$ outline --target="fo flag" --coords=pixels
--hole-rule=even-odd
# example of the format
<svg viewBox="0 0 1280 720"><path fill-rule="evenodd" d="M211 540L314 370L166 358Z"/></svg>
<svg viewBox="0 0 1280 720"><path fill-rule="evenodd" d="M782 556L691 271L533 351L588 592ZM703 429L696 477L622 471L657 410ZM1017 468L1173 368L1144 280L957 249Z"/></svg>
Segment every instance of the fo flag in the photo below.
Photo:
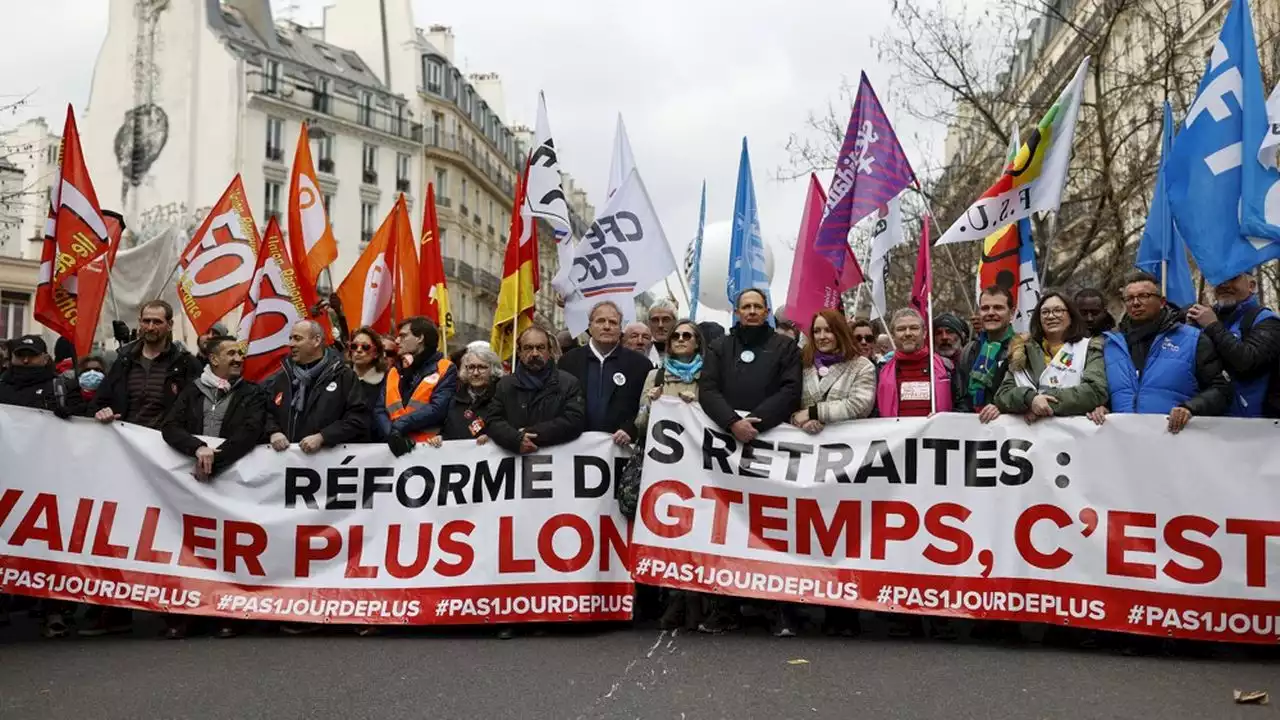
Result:
<svg viewBox="0 0 1280 720"><path fill-rule="evenodd" d="M444 270L438 218L433 184L428 182L419 252L419 277L420 289L424 294L420 307L421 313L433 321L440 328L439 339L441 352L447 352L447 338L454 336L455 329L450 309L447 279Z"/></svg>
<svg viewBox="0 0 1280 720"><path fill-rule="evenodd" d="M261 382L275 371L289 351L289 338L292 326L307 315L296 272L290 260L276 218L272 217L269 221L258 254L256 267L243 308L238 337L247 344L242 377L252 382Z"/></svg>
<svg viewBox="0 0 1280 720"><path fill-rule="evenodd" d="M108 230L109 250L80 270L75 277L67 279L76 284L76 314L74 344L77 357L85 357L91 353L104 301L109 288L110 276L125 225L123 218L120 214L110 211L103 211L104 220Z"/></svg>
<svg viewBox="0 0 1280 720"><path fill-rule="evenodd" d="M109 233L85 164L73 111L69 104L64 129L59 181L55 190L53 232L56 248L52 279L55 284L74 274L107 251L110 243Z"/></svg>
<svg viewBox="0 0 1280 720"><path fill-rule="evenodd" d="M407 227L407 212L400 213L404 201L401 195L397 200L396 207L389 213L339 287L337 293L347 317L359 326L368 326L380 333L386 334L392 331L391 313L396 256L402 233L409 233L412 242L411 228Z"/></svg>
<svg viewBox="0 0 1280 720"><path fill-rule="evenodd" d="M237 175L196 232L179 260L180 271L177 292L184 309L198 334L207 334L214 324L245 300L254 271L260 238L245 195L241 177Z"/></svg>

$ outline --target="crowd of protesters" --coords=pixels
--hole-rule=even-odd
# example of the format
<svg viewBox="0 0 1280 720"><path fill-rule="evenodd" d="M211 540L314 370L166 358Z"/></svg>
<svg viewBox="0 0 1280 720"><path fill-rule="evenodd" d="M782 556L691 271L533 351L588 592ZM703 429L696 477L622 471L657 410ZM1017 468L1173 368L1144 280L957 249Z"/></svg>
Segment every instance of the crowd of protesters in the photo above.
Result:
<svg viewBox="0 0 1280 720"><path fill-rule="evenodd" d="M275 373L258 385L243 380L244 347L220 325L201 337L195 354L172 339L174 309L161 300L141 307L136 336L120 346L112 363L97 355L76 360L63 340L51 351L43 337L29 334L0 344L0 403L42 409L64 418L79 416L152 427L178 452L190 457L194 481L211 482L259 444L311 453L347 442L383 442L397 456L447 440L489 443L519 455L572 441L584 432L606 432L616 444L637 450L644 441L652 403L664 395L700 405L710 420L743 444L784 423L808 433L870 417L925 417L937 412L973 413L985 424L1007 413L1031 423L1055 417L1084 416L1101 426L1111 412L1163 415L1169 433L1178 433L1199 416L1280 417L1280 317L1259 303L1252 274L1241 275L1214 288L1215 304L1176 308L1165 301L1157 278L1136 272L1120 288L1124 314L1116 323L1102 291L1045 292L1031 313L1029 334L1013 331L1014 301L1008 289L992 286L981 291L973 327L955 313L939 312L930 326L916 309L893 312L881 334L874 323L825 309L804 326L774 316L764 293L747 289L736 299L732 328L679 318L676 305L662 300L648 310L647 322L624 323L621 308L605 300L591 309L586 337L533 325L517 337L515 367L509 367L484 343L474 343L446 357L439 350L439 328L422 316L403 320L388 338L365 326L348 334L342 318L337 345L314 319L299 321L289 332L290 353ZM636 607L653 611L663 625L717 633L733 630L742 620L739 603L724 596L646 589ZM77 621L70 603L42 601L34 608L46 637L107 635L132 630L130 610L93 606ZM801 629L795 605L756 602L777 636L793 636ZM860 631L857 611L827 608L824 630L850 636ZM919 634L919 617L889 616L891 635ZM184 615L165 617L165 636L182 639L191 630ZM217 637L232 637L243 629L232 621L211 627ZM954 637L949 622L931 619L934 635ZM7 623L11 598L0 597L0 624ZM215 449L201 437L222 438Z"/></svg>

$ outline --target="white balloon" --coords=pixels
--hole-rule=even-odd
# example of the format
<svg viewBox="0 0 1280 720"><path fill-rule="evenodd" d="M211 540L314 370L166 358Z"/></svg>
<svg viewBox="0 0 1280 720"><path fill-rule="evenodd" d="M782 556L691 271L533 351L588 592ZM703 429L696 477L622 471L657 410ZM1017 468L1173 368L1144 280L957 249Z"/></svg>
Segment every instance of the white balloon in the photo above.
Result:
<svg viewBox="0 0 1280 720"><path fill-rule="evenodd" d="M731 312L732 308L729 302L726 289L732 229L732 221L722 221L708 224L704 228L700 270L699 300L702 304L710 308L724 312ZM771 281L774 270L774 255L769 243L764 241L765 266L765 274ZM686 248L684 263L684 273L687 282L691 279L693 259L693 239Z"/></svg>

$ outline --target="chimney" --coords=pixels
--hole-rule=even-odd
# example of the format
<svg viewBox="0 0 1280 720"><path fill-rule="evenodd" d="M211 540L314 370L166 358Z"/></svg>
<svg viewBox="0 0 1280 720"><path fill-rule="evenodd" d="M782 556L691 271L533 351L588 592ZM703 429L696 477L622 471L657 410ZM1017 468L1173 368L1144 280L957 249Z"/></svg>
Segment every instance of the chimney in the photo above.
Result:
<svg viewBox="0 0 1280 720"><path fill-rule="evenodd" d="M456 64L454 60L454 36L451 26L437 25L429 26L426 37L428 42L443 54L448 61L452 64Z"/></svg>
<svg viewBox="0 0 1280 720"><path fill-rule="evenodd" d="M269 47L275 48L277 44L276 33L269 0L223 0L226 5L238 10L246 22L264 42Z"/></svg>
<svg viewBox="0 0 1280 720"><path fill-rule="evenodd" d="M505 124L507 120L505 112L505 98L500 76L496 73L473 73L468 76L476 91L485 101L489 106L490 110L496 114Z"/></svg>

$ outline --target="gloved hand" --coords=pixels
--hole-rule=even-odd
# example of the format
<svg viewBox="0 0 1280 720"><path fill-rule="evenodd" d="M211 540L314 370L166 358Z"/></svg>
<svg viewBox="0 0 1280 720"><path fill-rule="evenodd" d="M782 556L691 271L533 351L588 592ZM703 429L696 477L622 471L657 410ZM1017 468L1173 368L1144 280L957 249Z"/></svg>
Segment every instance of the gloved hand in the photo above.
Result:
<svg viewBox="0 0 1280 720"><path fill-rule="evenodd" d="M56 402L53 407L53 414L60 419L67 420L72 416L63 402Z"/></svg>
<svg viewBox="0 0 1280 720"><path fill-rule="evenodd" d="M130 329L125 322L118 320L112 321L113 338L120 344L125 344L130 342Z"/></svg>
<svg viewBox="0 0 1280 720"><path fill-rule="evenodd" d="M404 436L397 432L392 432L388 438L387 443L389 448L395 457L400 457L412 451L415 446L415 442L410 438Z"/></svg>

